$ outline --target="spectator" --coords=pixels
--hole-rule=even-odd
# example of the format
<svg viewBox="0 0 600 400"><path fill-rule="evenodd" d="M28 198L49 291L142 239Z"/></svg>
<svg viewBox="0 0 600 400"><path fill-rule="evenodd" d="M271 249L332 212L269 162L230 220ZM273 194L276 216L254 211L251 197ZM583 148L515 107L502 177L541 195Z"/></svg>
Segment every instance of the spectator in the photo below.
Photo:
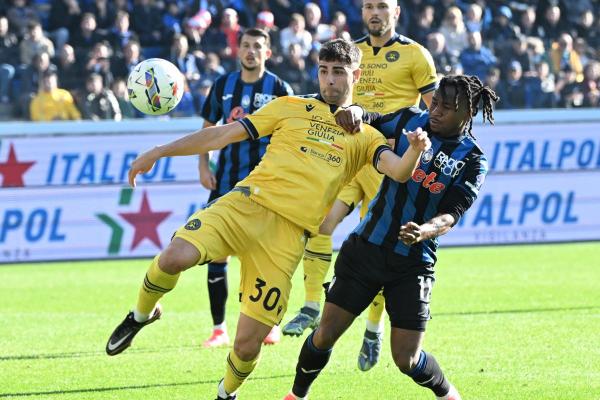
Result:
<svg viewBox="0 0 600 400"><path fill-rule="evenodd" d="M9 26L8 19L4 16L0 16L0 103L8 103L10 99L9 94L12 80L15 74L15 65L18 58L18 40L15 34L9 32Z"/></svg>
<svg viewBox="0 0 600 400"><path fill-rule="evenodd" d="M321 10L318 5L312 2L310 2L305 5L304 11L304 15L306 23L306 30L312 35L313 41L324 42L330 40L334 38L335 32L331 25L321 23L321 16L322 18Z"/></svg>
<svg viewBox="0 0 600 400"><path fill-rule="evenodd" d="M560 35L560 34L564 32L564 25L561 21L561 10L556 4L547 8L544 14L543 20L538 22L538 27L543 33L541 37L545 40L546 47L548 46L553 42L557 41Z"/></svg>
<svg viewBox="0 0 600 400"><path fill-rule="evenodd" d="M574 40L573 48L575 52L579 55L580 61L584 69L588 63L592 61L594 57L593 50L589 47L584 38L579 37Z"/></svg>
<svg viewBox="0 0 600 400"><path fill-rule="evenodd" d="M527 38L522 35L516 35L510 42L511 46L506 48L503 56L502 54L502 59L509 61L518 61L522 68L523 73L527 75L534 71L534 63L531 57L533 56L528 51L528 45ZM504 73L508 72L508 68L507 70L503 71Z"/></svg>
<svg viewBox="0 0 600 400"><path fill-rule="evenodd" d="M115 77L122 79L127 79L130 73L142 60L140 52L140 46L138 42L134 41L129 41L123 49L122 55L116 57L113 62L112 70Z"/></svg>
<svg viewBox="0 0 600 400"><path fill-rule="evenodd" d="M173 42L171 48L171 53L170 60L174 65L178 67L181 72L192 85L196 83L200 78L200 70L199 72L197 61L194 55L189 53L188 42L186 36L182 35L179 35L173 38Z"/></svg>
<svg viewBox="0 0 600 400"><path fill-rule="evenodd" d="M267 60L267 64L268 68L272 69L274 65L278 65L281 61L280 34L278 27L274 25L274 21L275 21L273 13L269 11L263 11L257 14L256 23L256 28L261 29L268 33L270 38L271 48L272 54L271 58Z"/></svg>
<svg viewBox="0 0 600 400"><path fill-rule="evenodd" d="M207 53L204 71L204 78L213 82L218 78L223 75L225 75L226 71L223 67L220 62L219 56L215 53Z"/></svg>
<svg viewBox="0 0 600 400"><path fill-rule="evenodd" d="M165 32L167 37L167 40L171 42L176 35L182 34L183 29L181 24L182 22L182 13L178 4L177 1L168 1L166 8L166 12L163 16L163 24L165 28Z"/></svg>
<svg viewBox="0 0 600 400"><path fill-rule="evenodd" d="M200 114L205 102L208 97L211 88L214 81L207 79L205 79L200 82L193 95L195 108L197 114Z"/></svg>
<svg viewBox="0 0 600 400"><path fill-rule="evenodd" d="M226 38L227 46L226 50L223 54L226 58L235 59L237 58L238 46L238 37L241 31L241 27L238 22L238 14L234 9L230 8L226 8L223 12L222 19L220 27L221 32L223 32Z"/></svg>
<svg viewBox="0 0 600 400"><path fill-rule="evenodd" d="M485 81L489 70L496 65L497 60L490 49L482 45L482 38L480 32L469 32L467 36L468 46L460 55L460 61L465 75L476 75L480 80Z"/></svg>
<svg viewBox="0 0 600 400"><path fill-rule="evenodd" d="M333 15L332 22L331 22L334 29L335 38L341 38L345 35L349 35L347 19L346 15L340 11L336 11Z"/></svg>
<svg viewBox="0 0 600 400"><path fill-rule="evenodd" d="M477 3L473 3L468 6L467 11L465 15L465 26L468 31L473 32L482 30L482 24L483 10L481 6Z"/></svg>
<svg viewBox="0 0 600 400"><path fill-rule="evenodd" d="M554 74L558 75L562 71L572 71L575 75L576 82L581 82L583 79L583 67L578 53L573 48L573 39L569 34L565 33L560 35L559 40L553 44L550 53L551 66Z"/></svg>
<svg viewBox="0 0 600 400"><path fill-rule="evenodd" d="M79 26L81 11L78 0L52 0L50 10L48 30L53 31L57 31L61 29L67 29L67 34L65 42L68 42L69 36L69 32L75 32ZM59 48L59 43L57 43L57 48Z"/></svg>
<svg viewBox="0 0 600 400"><path fill-rule="evenodd" d="M208 51L208 47L203 45L203 37L207 31L208 28L211 24L212 18L210 13L206 10L202 10L185 21L183 25L185 34L188 40L188 43L191 53L195 55L197 59L205 59L206 56L204 50ZM225 42L224 37L223 39L223 45Z"/></svg>
<svg viewBox="0 0 600 400"><path fill-rule="evenodd" d="M433 32L428 35L426 42L427 48L431 54L432 58L433 58L436 71L441 72L445 75L449 74L452 68L457 62L457 57L452 56L445 48L445 38L440 32Z"/></svg>
<svg viewBox="0 0 600 400"><path fill-rule="evenodd" d="M102 31L106 31L110 29L113 25L116 18L117 10L113 3L106 0L94 0L90 5L88 2L87 11L88 12L92 13L95 17L98 29Z"/></svg>
<svg viewBox="0 0 600 400"><path fill-rule="evenodd" d="M584 39L588 37L593 29L594 20L594 16L591 9L582 12L578 19L572 24L570 24L570 33L572 36Z"/></svg>
<svg viewBox="0 0 600 400"><path fill-rule="evenodd" d="M418 43L426 43L428 35L434 32L433 26L434 16L434 9L430 4L421 8L420 12L418 13L416 21L411 23L408 29L408 34L410 38L414 40Z"/></svg>
<svg viewBox="0 0 600 400"><path fill-rule="evenodd" d="M305 82L310 80L306 67L305 59L302 54L302 46L298 43L293 43L289 45L288 55L284 57L284 61L281 64L277 73L281 79L288 82L292 88L295 94L306 94Z"/></svg>
<svg viewBox="0 0 600 400"><path fill-rule="evenodd" d="M116 15L114 25L107 34L106 38L113 50L119 55L122 53L123 49L129 42L134 41L139 42L137 34L130 30L130 21L129 14L124 11L118 11Z"/></svg>
<svg viewBox="0 0 600 400"><path fill-rule="evenodd" d="M103 79L101 75L93 73L86 79L86 88L87 92L83 104L83 115L85 119L90 119L95 121L104 120L113 120L120 121L122 117L118 101L110 89L104 89Z"/></svg>
<svg viewBox="0 0 600 400"><path fill-rule="evenodd" d="M25 37L30 30L31 24L34 22L39 22L38 17L34 9L28 6L26 0L12 0L12 7L9 8L7 12L7 17L14 33L20 38ZM41 29L41 23L40 25L40 31Z"/></svg>
<svg viewBox="0 0 600 400"><path fill-rule="evenodd" d="M28 115L30 102L34 95L39 91L41 78L44 73L48 71L56 71L56 66L51 63L48 53L41 53L34 56L31 64L21 66L19 71L20 79L20 83L18 92L20 100L21 112L24 116Z"/></svg>
<svg viewBox="0 0 600 400"><path fill-rule="evenodd" d="M584 103L584 97L581 84L577 80L577 73L568 68L562 72L562 76L557 85L557 89L560 94L560 99L559 106L565 108L575 108L582 107Z"/></svg>
<svg viewBox="0 0 600 400"><path fill-rule="evenodd" d="M63 89L58 88L57 81L57 76L55 71L49 70L44 73L41 80L40 91L33 99L30 106L31 121L75 120L81 119L81 114L77 109L70 93Z"/></svg>
<svg viewBox="0 0 600 400"><path fill-rule="evenodd" d="M150 0L135 0L132 15L133 19L132 24L135 32L138 34L142 47L152 48L154 53L159 53L160 52L159 48L165 45L163 29L160 10L151 4Z"/></svg>
<svg viewBox="0 0 600 400"><path fill-rule="evenodd" d="M91 13L84 13L81 18L79 29L75 33L70 40L71 45L80 52L84 52L88 51L95 45L102 40L102 36L96 31L97 27L95 16Z"/></svg>
<svg viewBox="0 0 600 400"><path fill-rule="evenodd" d="M139 112L133 106L129 100L127 88L125 80L121 79L117 79L113 82L112 89L113 93L117 100L123 119L130 119L138 117Z"/></svg>
<svg viewBox="0 0 600 400"><path fill-rule="evenodd" d="M38 21L34 20L28 24L28 32L25 38L20 45L20 59L21 63L27 65L31 64L34 56L43 53L47 53L50 57L54 57L54 45L48 38L44 36L41 25Z"/></svg>
<svg viewBox="0 0 600 400"><path fill-rule="evenodd" d="M499 108L512 109L520 109L525 107L525 86L523 80L522 67L518 61L512 61L510 64L508 73L506 79L502 80L500 84L497 88L498 92L497 93L502 101L498 104Z"/></svg>
<svg viewBox="0 0 600 400"><path fill-rule="evenodd" d="M493 39L493 48L497 54L501 54L506 51L510 46L510 44L517 34L517 29L512 22L512 10L507 6L503 5L500 8L490 28L486 33L486 37Z"/></svg>
<svg viewBox="0 0 600 400"><path fill-rule="evenodd" d="M108 87L112 84L113 76L111 69L111 63L112 51L109 46L108 42L104 41L96 44L91 51L88 57L88 60L85 67L85 71L87 74L96 73L102 75L104 86Z"/></svg>
<svg viewBox="0 0 600 400"><path fill-rule="evenodd" d="M305 30L305 18L300 14L294 13L291 17L289 26L281 31L280 40L281 47L286 55L289 55L290 46L297 43L300 47L302 57L306 57L310 50L312 42L312 37L309 32Z"/></svg>
<svg viewBox="0 0 600 400"><path fill-rule="evenodd" d="M600 63L597 61L591 61L584 69L584 79L581 83L582 90L583 96L583 107L600 107L600 90L599 86L600 74Z"/></svg>
<svg viewBox="0 0 600 400"><path fill-rule="evenodd" d="M466 46L467 42L467 32L463 20L462 13L458 7L450 7L446 12L444 19L439 30L445 38L447 51L453 56L458 56Z"/></svg>
<svg viewBox="0 0 600 400"><path fill-rule="evenodd" d="M65 44L60 50L56 61L58 80L63 88L72 92L77 91L82 86L83 80L81 77L81 65L77 62L74 49L71 45Z"/></svg>
<svg viewBox="0 0 600 400"><path fill-rule="evenodd" d="M525 9L521 15L519 25L520 33L524 35L529 37L534 36L541 38L544 36L544 31L536 23L536 12L535 7L531 6Z"/></svg>
<svg viewBox="0 0 600 400"><path fill-rule="evenodd" d="M533 76L527 79L526 88L526 108L553 108L556 104L556 96L555 92L556 88L554 75L550 72L550 68L547 62L544 61L536 64L536 74Z"/></svg>

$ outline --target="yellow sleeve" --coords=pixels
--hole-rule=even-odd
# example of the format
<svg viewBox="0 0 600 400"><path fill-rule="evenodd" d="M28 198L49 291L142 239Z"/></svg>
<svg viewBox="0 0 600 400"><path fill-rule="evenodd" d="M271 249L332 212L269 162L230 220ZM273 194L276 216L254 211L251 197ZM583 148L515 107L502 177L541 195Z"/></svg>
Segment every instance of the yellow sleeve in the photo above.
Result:
<svg viewBox="0 0 600 400"><path fill-rule="evenodd" d="M39 95L36 95L32 100L30 104L30 117L32 121L42 121L43 119L41 113Z"/></svg>
<svg viewBox="0 0 600 400"><path fill-rule="evenodd" d="M77 108L74 103L73 97L71 95L68 91L65 91L64 100L66 106L68 117L71 120L80 120L81 118L81 114Z"/></svg>
<svg viewBox="0 0 600 400"><path fill-rule="evenodd" d="M239 120L246 130L251 140L255 140L268 135L272 134L280 120L285 116L285 107L287 104L287 96L283 96L275 99L269 102L253 113Z"/></svg>
<svg viewBox="0 0 600 400"><path fill-rule="evenodd" d="M414 46L412 77L415 84L421 94L427 93L436 89L437 85L437 75L433 59L428 50L422 46L418 45Z"/></svg>
<svg viewBox="0 0 600 400"><path fill-rule="evenodd" d="M368 150L367 154L370 156L366 163L370 162L377 170L377 164L379 160L380 155L385 151L391 150L391 148L387 142L386 138L376 129L371 127L371 129L369 129L365 132L368 136Z"/></svg>

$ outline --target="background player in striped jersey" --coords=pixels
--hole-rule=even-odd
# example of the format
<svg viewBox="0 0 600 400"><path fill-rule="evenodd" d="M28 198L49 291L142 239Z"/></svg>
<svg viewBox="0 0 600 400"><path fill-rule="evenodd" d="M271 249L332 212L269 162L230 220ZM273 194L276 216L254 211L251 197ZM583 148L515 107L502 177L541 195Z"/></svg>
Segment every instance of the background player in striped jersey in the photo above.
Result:
<svg viewBox="0 0 600 400"><path fill-rule="evenodd" d="M436 259L437 237L448 232L475 200L488 170L487 159L471 134L472 119L477 113L479 104L483 104L483 119L493 123L493 103L498 99L495 93L475 76L451 76L443 78L433 97L430 113L416 108L406 108L387 115L369 114L365 120L382 131L388 137L395 139L395 152L401 155L408 144L403 131L422 128L431 134L432 147L422 155L420 162L411 179L405 183L397 183L385 178L376 197L370 205L368 213L344 243L335 264L335 274L328 290L322 319L316 330L308 336L300 352L293 388L284 400L305 399L311 385L328 361L334 344L382 288L391 325L391 346L393 358L400 371L413 379L416 383L433 391L438 399L461 400L457 390L448 382L434 357L421 349L426 324L430 317L429 307Z"/></svg>
<svg viewBox="0 0 600 400"><path fill-rule="evenodd" d="M129 169L129 183L134 187L137 174L148 172L161 157L199 154L250 138L256 140L263 136L272 135L271 142L259 165L230 191L208 207L193 214L186 224L178 229L169 245L151 263L139 291L137 305L114 330L105 346L107 354L116 355L128 348L139 330L160 318L162 312L158 301L176 286L180 273L196 265L231 254L237 255L241 260L240 311L234 345L228 356L224 379L219 383L217 399L235 400L239 388L258 364L262 343L272 327L280 322L286 312L291 286L291 279L303 253L307 235L314 235L339 191L365 164L372 163L383 173L399 181L408 181L424 150L429 148L430 142L425 132L411 132L405 136L410 143L401 157L392 151L382 134L367 124L359 135L346 132L336 124L335 114L351 104L352 87L359 77L360 50L352 43L339 39L325 43L320 49L318 74L320 95L303 97L286 96L274 100L247 117L225 125L206 128L164 145L155 147L138 156Z"/></svg>
<svg viewBox="0 0 600 400"><path fill-rule="evenodd" d="M251 27L240 36L238 55L241 70L228 73L216 80L203 107L204 128L215 125L219 122L225 124L238 120L255 111L273 99L279 97L293 94L290 85L266 69L265 62L271 55L269 34L262 30ZM270 135L255 141L248 140L228 145L220 151L215 174L210 168L208 154L201 154L199 164L200 179L203 186L211 191L208 203L229 192L238 182L246 177L260 161L270 141ZM219 260L213 260L208 264L207 283L213 323L212 335L203 343L204 347L211 347L229 345L229 340L225 320L226 301L228 295L227 270L227 258ZM274 326L272 331L265 341L268 345L276 343L280 340L279 326Z"/></svg>
<svg viewBox="0 0 600 400"><path fill-rule="evenodd" d="M396 0L364 0L362 8L363 21L369 34L355 42L362 52L361 66L361 77L353 90L353 101L370 111L388 113L405 107L418 106L422 97L426 106L430 105L432 96L437 84L437 76L433 60L427 49L412 40L397 34L395 28L401 11ZM337 226L352 210L357 205L361 202L360 219L366 215L368 205L376 194L384 177L371 166L366 166L357 175L341 192L321 227L319 235L308 242L303 260L305 277L305 304L297 315L283 327L283 333L289 335L301 335L306 328L316 326L320 309L320 302L323 291L322 285L330 265L332 249L331 235ZM378 361L382 341L384 300L380 294L374 300L370 308L362 346L358 358L358 365L361 370L366 371L373 367Z"/></svg>

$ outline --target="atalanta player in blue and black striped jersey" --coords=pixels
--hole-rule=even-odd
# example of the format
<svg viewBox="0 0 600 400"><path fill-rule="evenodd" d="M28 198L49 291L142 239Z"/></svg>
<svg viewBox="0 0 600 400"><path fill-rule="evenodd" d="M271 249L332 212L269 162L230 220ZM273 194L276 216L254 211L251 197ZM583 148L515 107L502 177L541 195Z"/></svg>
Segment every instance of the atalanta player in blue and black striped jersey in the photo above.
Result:
<svg viewBox="0 0 600 400"><path fill-rule="evenodd" d="M306 340L299 357L293 389L286 399L306 399L310 386L327 363L334 343L370 303L382 288L392 328L391 345L394 360L399 369L420 385L433 391L437 399L460 400L459 392L445 377L435 358L421 349L426 324L430 317L429 306L436 259L437 237L448 232L475 201L488 169L486 158L471 133L472 119L477 113L479 103L483 105L483 119L493 123L493 104L499 97L475 76L447 76L442 79L433 96L429 113L410 107L385 115L367 113L364 119L390 138L395 138L395 152L402 155L408 145L404 132L426 130L433 146L422 154L420 162L409 179L403 183L394 183L385 178L365 217L343 244L335 264L335 274L327 292L326 303L320 325ZM363 110L350 106L348 121L354 121ZM345 129L353 129L353 124L345 126L340 123Z"/></svg>
<svg viewBox="0 0 600 400"><path fill-rule="evenodd" d="M220 122L225 124L239 120L252 113L275 98L294 94L291 86L276 75L266 70L265 63L271 54L269 36L265 31L251 27L240 36L238 56L241 69L227 74L215 81L203 107L204 128L215 125ZM270 140L270 135L256 140L248 140L228 145L219 152L216 174L209 169L208 154L201 155L199 165L201 184L211 191L208 203L229 192L238 182L247 177L260 161ZM225 324L225 307L228 294L226 271L227 259L222 260L214 260L208 264L208 273L207 282L213 322L213 332L210 338L203 343L205 347L227 345L229 341ZM272 336L269 341L277 341ZM278 330L273 333L277 336Z"/></svg>

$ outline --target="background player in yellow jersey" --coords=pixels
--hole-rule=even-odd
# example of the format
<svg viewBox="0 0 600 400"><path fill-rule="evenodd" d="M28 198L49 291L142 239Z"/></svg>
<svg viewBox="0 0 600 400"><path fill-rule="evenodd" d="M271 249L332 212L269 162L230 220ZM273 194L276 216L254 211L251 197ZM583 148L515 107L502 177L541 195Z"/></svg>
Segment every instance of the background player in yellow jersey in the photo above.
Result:
<svg viewBox="0 0 600 400"><path fill-rule="evenodd" d="M436 70L430 53L421 45L396 33L395 28L401 11L396 0L364 0L362 8L363 21L369 34L355 42L362 52L361 67L361 76L353 91L353 101L367 110L382 113L389 113L405 107L418 106L421 98L429 108L437 82ZM305 290L305 303L298 314L284 326L282 332L286 335L300 335L308 327L314 328L317 324L320 310L320 302L323 291L322 285L330 265L332 249L331 235L336 227L355 206L362 202L360 213L361 220L366 213L370 202L375 196L384 177L373 168L367 165L357 175L341 192L320 228L320 235L310 239L306 246L304 258ZM383 296L378 295L370 307L364 339L358 359L358 367L364 371L369 370L378 360L382 341L384 301Z"/></svg>
<svg viewBox="0 0 600 400"><path fill-rule="evenodd" d="M162 312L158 302L163 295L174 288L181 272L194 266L232 254L237 255L241 262L240 302L241 308L234 345L227 358L225 377L219 384L217 399L235 399L237 390L257 365L262 343L274 324L278 324L285 313L291 285L291 278L303 253L307 236L318 232L319 225L340 191L364 165L372 163L383 173L398 181L405 182L410 178L421 155L431 145L424 131L408 133L409 147L402 157L395 155L380 132L366 125L361 133L351 134L336 125L335 114L339 108L351 105L352 86L360 76L360 50L353 44L340 39L325 43L319 53L319 75L320 95L302 98L286 96L273 100L251 115L232 123L203 129L165 145L155 147L139 156L132 164L129 174L129 183L134 186L137 175L151 170L157 160L163 157L202 154L248 138L256 140L261 136L271 135L271 142L259 165L229 193L221 197L210 206L192 215L186 225L177 230L171 243L151 263L139 292L137 305L115 329L105 346L108 355L116 355L126 349L140 329L158 319Z"/></svg>

